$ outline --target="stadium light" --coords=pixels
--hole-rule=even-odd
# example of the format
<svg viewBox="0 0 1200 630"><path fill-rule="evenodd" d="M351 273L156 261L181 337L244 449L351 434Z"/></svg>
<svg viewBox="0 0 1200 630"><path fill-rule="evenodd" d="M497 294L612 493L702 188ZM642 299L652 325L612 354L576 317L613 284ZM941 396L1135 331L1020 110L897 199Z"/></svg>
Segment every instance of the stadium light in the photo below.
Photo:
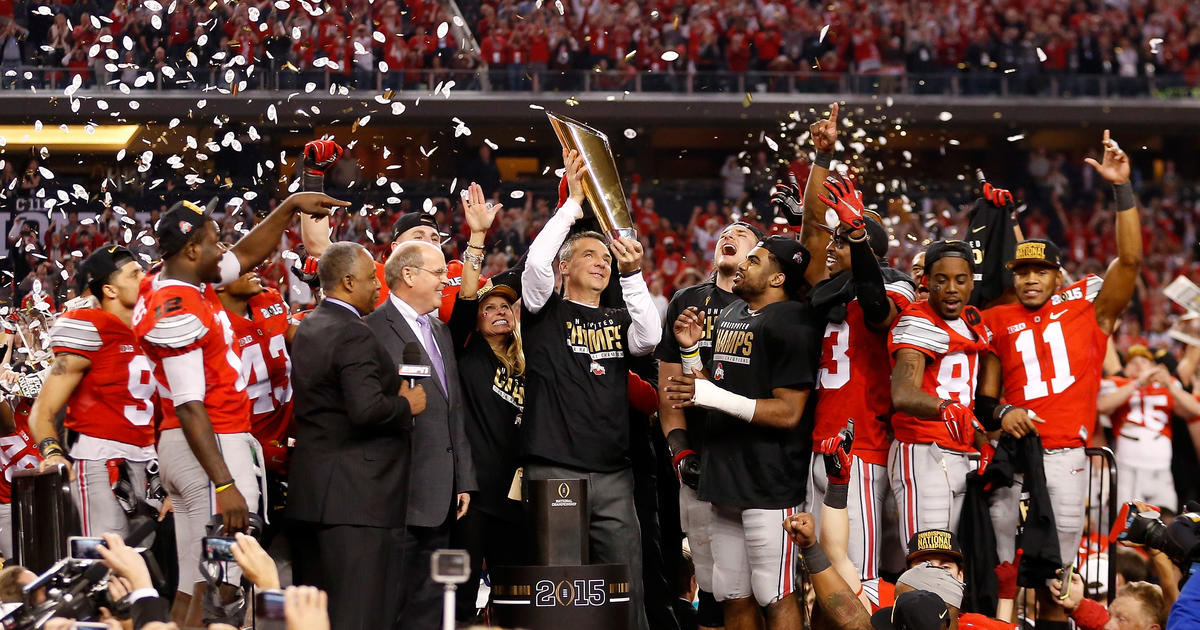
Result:
<svg viewBox="0 0 1200 630"><path fill-rule="evenodd" d="M66 126L46 126L38 130L34 125L0 125L0 137L5 148L47 147L49 149L91 151L114 151L127 148L136 135L140 127L136 125L96 125L88 127L82 125Z"/></svg>

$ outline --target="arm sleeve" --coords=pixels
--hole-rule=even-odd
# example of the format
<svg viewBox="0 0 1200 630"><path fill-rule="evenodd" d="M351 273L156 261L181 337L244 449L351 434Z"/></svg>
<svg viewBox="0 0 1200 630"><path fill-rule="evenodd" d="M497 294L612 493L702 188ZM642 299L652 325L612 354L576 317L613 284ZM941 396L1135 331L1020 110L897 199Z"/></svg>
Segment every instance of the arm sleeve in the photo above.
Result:
<svg viewBox="0 0 1200 630"><path fill-rule="evenodd" d="M853 282L856 295L867 324L880 324L886 320L890 312L890 306L879 264L868 242L850 242Z"/></svg>
<svg viewBox="0 0 1200 630"><path fill-rule="evenodd" d="M582 215L580 204L568 199L547 222L530 245L526 258L526 264L521 276L522 288L521 294L524 308L535 314L545 305L554 289L553 262L574 221Z"/></svg>
<svg viewBox="0 0 1200 630"><path fill-rule="evenodd" d="M203 355L202 350L197 348L181 354L164 357L162 361L163 368L173 404L177 406L190 402L204 402L206 386Z"/></svg>
<svg viewBox="0 0 1200 630"><path fill-rule="evenodd" d="M1109 619L1109 614L1107 610L1104 606L1095 601L1088 599L1083 599L1078 607L1069 615L1071 619L1075 621L1082 630L1103 630Z"/></svg>
<svg viewBox="0 0 1200 630"><path fill-rule="evenodd" d="M385 391L376 360L378 354L372 346L375 342L368 328L350 327L352 334L349 338L339 339L345 351L338 354L340 361L336 368L340 381L341 391L346 392L345 399L347 415L353 424L362 427L380 426L399 421L405 428L411 428L411 414L407 400L397 395L396 391ZM395 366L383 366L391 371Z"/></svg>
<svg viewBox="0 0 1200 630"><path fill-rule="evenodd" d="M455 349L459 350L465 347L468 339L474 328L478 306L478 299L465 299L460 296L455 299L454 306L447 324Z"/></svg>
<svg viewBox="0 0 1200 630"><path fill-rule="evenodd" d="M631 318L629 330L629 343L630 353L635 356L644 356L652 352L661 339L663 332L658 313L642 274L639 273L628 277L621 277L620 282L623 296Z"/></svg>
<svg viewBox="0 0 1200 630"><path fill-rule="evenodd" d="M220 274L220 279L216 286L220 287L225 286L235 281L242 275L241 264L236 255L231 249L223 253L218 263Z"/></svg>
<svg viewBox="0 0 1200 630"><path fill-rule="evenodd" d="M50 345L54 353L68 353L77 354L91 359L95 353L101 349L102 341L99 331L92 322L67 316L60 316L55 323L50 332Z"/></svg>

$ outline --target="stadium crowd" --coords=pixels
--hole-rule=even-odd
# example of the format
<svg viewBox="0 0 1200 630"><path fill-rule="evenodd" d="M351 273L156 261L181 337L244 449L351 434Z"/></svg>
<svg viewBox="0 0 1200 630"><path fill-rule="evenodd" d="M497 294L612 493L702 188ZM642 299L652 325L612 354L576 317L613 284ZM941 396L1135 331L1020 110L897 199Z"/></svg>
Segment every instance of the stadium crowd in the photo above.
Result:
<svg viewBox="0 0 1200 630"><path fill-rule="evenodd" d="M400 89L456 76L460 87L479 86L472 73L486 63L492 89L529 90L538 74L541 89L577 87L580 74L562 75L563 71L595 71L599 88L628 89L638 71L663 75L644 87L670 86L670 77L701 72L749 76L749 89L779 89L779 82L760 73L795 73L819 86L822 76L836 82L839 74L929 76L918 90L944 92L950 76L964 76L963 93L993 93L1000 89L994 78L1004 77L1014 93L1041 93L1052 79L1063 81L1065 92L1095 94L1100 87L1086 77L1107 77L1111 93L1144 94L1150 77L1160 86L1200 86L1200 17L1194 4L1184 0L1119 2L1043 0L989 3L961 0L818 3L814 2L616 2L486 0L460 3L479 48L465 44L446 5L435 0L372 3L362 0L316 3L300 1L201 4L100 0L29 0L0 4L0 65L5 71L4 87L65 87L78 78L84 88L118 79L130 87L198 88L202 86L297 87L327 76L338 85ZM704 80L697 89L736 90L729 76ZM28 77L14 70L27 66L42 68Z"/></svg>
<svg viewBox="0 0 1200 630"><path fill-rule="evenodd" d="M247 611L235 596L245 584L273 592L283 585L275 557L290 559L295 584L282 595L288 628L439 627L440 589L430 580L429 557L441 547L467 548L472 562L456 615L464 624L479 619L476 595L484 567L530 561L519 504L508 495L518 465L527 481L581 476L589 481L591 561L626 565L629 575L631 628L801 627L807 618L836 628L1012 628L1034 620L1039 627L1188 627L1200 612L1200 583L1186 581L1200 545L1192 485L1174 480L1168 462L1200 430L1200 396L1192 395L1200 348L1166 332L1177 318L1161 289L1176 274L1190 275L1196 205L1185 202L1171 163L1150 173L1110 137L1082 160L1034 151L1020 188L1000 189L987 182L967 213L952 214L941 199L881 217L837 163L838 108L809 128L815 152L794 185L778 173L725 169L725 199L694 208L686 226L659 215L634 176L629 200L638 238L612 238L588 229L582 157L566 150L558 200L529 196L506 210L475 182L424 211L357 213L323 192L326 173L344 154L332 140L306 144L299 192L254 211L183 201L138 217L114 205L96 218L59 212L44 234L19 221L9 234L15 301L7 310L4 383L5 470L66 471L84 536L101 536L112 598L130 603L135 628L242 622ZM146 519L174 522L176 589L166 592L122 541ZM679 481L659 478L680 511L634 499L654 478L639 469L639 442L661 445L648 459L673 469ZM0 574L0 598L32 606L54 594L27 586L35 576L17 567ZM1119 484L1094 495L1087 445L1115 449ZM225 569L214 574L210 535L237 536ZM1097 502L1126 506L1117 523L1096 522ZM4 557L13 555L12 524L0 522ZM292 544L289 553L263 551L280 534ZM1107 556L1111 541L1147 546ZM397 376L416 364L426 368L419 382ZM1100 563L1116 563L1118 580L1110 585ZM16 183L37 187L35 167Z"/></svg>

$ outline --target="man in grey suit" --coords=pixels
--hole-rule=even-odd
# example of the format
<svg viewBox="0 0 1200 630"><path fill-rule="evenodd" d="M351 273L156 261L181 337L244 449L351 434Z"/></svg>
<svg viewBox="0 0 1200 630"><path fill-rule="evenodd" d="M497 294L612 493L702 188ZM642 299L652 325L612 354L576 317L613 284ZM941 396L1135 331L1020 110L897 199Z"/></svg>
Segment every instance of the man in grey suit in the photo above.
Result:
<svg viewBox="0 0 1200 630"><path fill-rule="evenodd" d="M403 541L406 516L404 498L409 488L410 446L414 416L420 417L426 398L422 386L411 387L399 377L390 356L360 317L373 310L380 288L371 257L361 245L345 242L332 245L320 259L318 273L326 299L297 327L292 368L298 436L290 470L288 516L295 521L295 583L317 585L327 591L333 630L377 630L392 628L398 615L404 568Z"/></svg>
<svg viewBox="0 0 1200 630"><path fill-rule="evenodd" d="M441 626L441 587L431 581L430 559L432 552L449 546L449 536L454 520L467 512L470 497L468 493L477 490L475 473L465 432L461 393L452 341L448 329L436 317L442 290L449 283L445 255L438 247L427 242L413 241L401 245L390 256L385 266L385 278L390 292L389 299L365 320L397 365L402 364L405 345L415 342L421 347L421 362L432 367L431 374L423 383L426 394L426 409L416 417L412 437L412 482L409 489L404 547L405 554L404 596L401 603L400 626L403 630L435 630Z"/></svg>

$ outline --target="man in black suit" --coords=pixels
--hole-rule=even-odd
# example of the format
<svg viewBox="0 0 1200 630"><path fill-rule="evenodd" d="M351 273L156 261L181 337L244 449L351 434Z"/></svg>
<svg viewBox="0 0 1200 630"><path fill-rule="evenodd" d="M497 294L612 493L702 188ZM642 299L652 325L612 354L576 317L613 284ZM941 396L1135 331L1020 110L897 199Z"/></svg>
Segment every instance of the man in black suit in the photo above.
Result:
<svg viewBox="0 0 1200 630"><path fill-rule="evenodd" d="M427 399L426 410L415 418L412 447L412 471L414 480L408 493L405 556L404 600L401 605L400 626L403 630L436 630L441 624L441 588L431 580L430 559L432 552L449 546L449 536L454 520L466 513L470 498L468 493L477 490L475 473L465 433L461 393L453 345L448 329L436 317L442 290L448 283L448 271L444 254L438 247L427 242L415 241L402 244L390 256L385 266L385 276L390 292L389 299L365 320L395 364L402 364L405 344L415 342L421 347L421 362L432 367L431 374L424 383Z"/></svg>
<svg viewBox="0 0 1200 630"><path fill-rule="evenodd" d="M422 386L411 387L399 377L392 359L360 317L374 309L380 287L370 255L360 244L342 242L331 245L320 259L318 273L325 299L298 327L292 351L292 370L298 443L290 465L288 515L299 523L295 559L297 583L313 584L327 591L333 630L377 630L391 628L397 619L404 570L403 535L406 517L413 418L425 410L426 398Z"/></svg>

